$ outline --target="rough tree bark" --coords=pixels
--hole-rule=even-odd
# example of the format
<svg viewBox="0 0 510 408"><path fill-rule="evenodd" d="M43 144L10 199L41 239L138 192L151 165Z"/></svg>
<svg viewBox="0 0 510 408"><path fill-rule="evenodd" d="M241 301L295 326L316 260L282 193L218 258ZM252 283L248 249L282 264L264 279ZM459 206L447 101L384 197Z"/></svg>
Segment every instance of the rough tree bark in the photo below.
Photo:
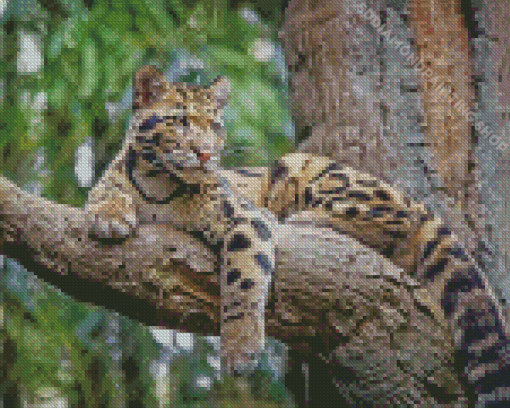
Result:
<svg viewBox="0 0 510 408"><path fill-rule="evenodd" d="M479 0L473 1L473 5L479 16L475 21L478 34L477 42L481 45L482 50L476 54L475 73L479 79L478 92L481 100L482 120L489 125L492 131L510 146L510 34L509 26L510 18L510 2L506 1L498 2L487 2ZM499 283L508 302L510 298L510 274L506 273L510 265L510 147L496 155L495 160L480 160L484 172L493 174L485 182L489 189L493 190L489 197L497 206L494 233L496 239L500 239L503 255L501 272L494 276L493 281ZM490 158L495 149L490 137L479 137L480 150L484 157ZM506 309L510 315L510 309Z"/></svg>
<svg viewBox="0 0 510 408"><path fill-rule="evenodd" d="M463 401L462 386L453 368L451 340L436 307L399 268L355 240L327 230L289 225L276 229L278 247L277 266L267 314L267 334L285 342L302 356L311 356L321 369L329 371L337 389L334 403L357 404L369 402L392 406ZM196 238L162 225L142 225L131 239L113 244L100 244L88 235L84 212L80 209L54 203L26 193L4 178L0 177L0 253L19 260L22 265L76 298L108 307L148 325L155 325L202 334L218 335L219 294L218 277L214 270L215 255Z"/></svg>
<svg viewBox="0 0 510 408"><path fill-rule="evenodd" d="M505 277L498 250L500 231L505 232L501 208L496 203L503 193L494 191L494 165L497 161L498 150L480 137L464 114L465 109L479 113L494 108L482 100L479 94L486 73L489 66L480 64L493 51L500 81L507 84L499 87L508 100L508 46L504 41L507 30L508 2L492 7L484 0L395 1L365 0L330 1L291 0L286 11L285 24L280 36L284 43L286 58L290 69L295 115L300 142L299 151L325 154L342 163L377 176L406 191L412 196L423 201L446 220L468 250L485 268L493 285L501 284ZM320 377L315 383L318 389L309 391L319 396L334 395L335 390L323 388L332 381L322 369L310 373L311 383L314 375ZM300 360L312 366L321 366L295 353L288 384L303 382ZM418 60L433 73L430 79L413 68ZM491 30L487 43L480 42L487 24ZM311 405L319 407L321 403L315 403L312 398ZM452 102L445 94L454 95ZM490 126L496 121L485 120Z"/></svg>
<svg viewBox="0 0 510 408"><path fill-rule="evenodd" d="M289 344L292 367L288 384L297 396L303 375L291 376L301 369L301 361L307 362L310 372L310 406L399 406L466 405L466 399L454 368L449 332L436 305L391 263L356 241L325 230L288 225L278 230L278 263L267 313L267 334ZM443 178L436 186L407 184L410 175L424 170L412 161L426 156L427 143L437 146L437 140L418 140L411 155L407 143L420 132L400 128L395 119L402 112L391 103L402 95L392 96L393 68L389 62L401 58L384 45L378 33L352 9L353 2L340 2L293 0L289 6L284 34L289 65L295 70L293 82L299 127L312 135L299 149L329 154L344 163L371 173L412 192L416 197L434 197L429 203L438 207L443 217L463 220L462 209L446 203L448 197L458 198L451 189L472 187L473 183L466 162L459 162L452 171L454 178L442 189L446 177L441 154L431 157L427 165ZM141 226L133 238L113 245L100 244L88 236L82 211L28 195L6 180L0 177L0 253L17 259L27 268L78 299L102 305L149 325L155 325L202 334L218 334L219 289L214 267L215 255L196 238L165 226ZM421 117L431 129L428 134L435 137L450 119L450 108L430 100L423 107L416 105L416 118ZM398 16L407 15L395 1L388 5L372 1L368 6L397 33L402 22ZM402 74L403 82L394 81L410 99L426 87L415 78ZM461 225L456 231L474 252L481 226L472 230ZM452 140L468 140L466 123L452 129ZM462 93L468 99L470 90L455 71L451 76L452 82L461 81ZM476 192L458 197L464 202L476 202ZM466 143L461 153L464 161L469 159ZM453 47L462 51L464 36ZM360 30L362 36L353 35L354 30ZM450 34L456 40L454 27ZM399 139L401 134L410 139Z"/></svg>
<svg viewBox="0 0 510 408"><path fill-rule="evenodd" d="M472 152L473 143L469 121L452 107L452 103L433 90L431 81L414 71L411 62L420 59L426 67L431 67L436 84L452 86L458 99L468 106L472 105L471 66L467 54L467 30L461 27L460 2L440 1L436 9L428 2L402 2L397 6L381 1L366 1L351 0L338 2L301 0L293 0L287 9L285 25L280 37L284 40L287 61L293 73L291 77L295 118L303 137L309 136L298 147L298 151L325 154L344 164L369 173L405 190L414 197L423 200L445 219L473 256L485 259L488 255L480 249L479 241L484 238L484 212L481 206L476 175L477 164ZM383 25L391 32L390 37L402 41L398 48L379 33L376 27ZM429 27L432 12L436 23L434 30ZM361 3L365 12L359 13ZM399 50L408 46L405 52Z"/></svg>

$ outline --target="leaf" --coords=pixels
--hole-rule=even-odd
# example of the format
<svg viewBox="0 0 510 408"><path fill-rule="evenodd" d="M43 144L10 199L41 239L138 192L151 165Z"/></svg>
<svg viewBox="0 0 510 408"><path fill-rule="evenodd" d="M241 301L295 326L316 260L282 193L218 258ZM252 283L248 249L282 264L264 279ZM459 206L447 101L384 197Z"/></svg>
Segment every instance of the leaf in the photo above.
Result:
<svg viewBox="0 0 510 408"><path fill-rule="evenodd" d="M68 89L66 81L63 79L56 79L53 86L49 91L48 95L48 99L49 105L55 109L60 110L67 106L69 102Z"/></svg>
<svg viewBox="0 0 510 408"><path fill-rule="evenodd" d="M213 58L213 65L224 65L244 70L250 67L255 65L255 61L253 57L233 50L226 47L216 46L207 46L207 53L212 60Z"/></svg>
<svg viewBox="0 0 510 408"><path fill-rule="evenodd" d="M162 31L170 29L174 26L172 22L167 16L166 7L166 0L142 0L144 10L147 14L146 20L152 22L150 23L155 24L157 30Z"/></svg>
<svg viewBox="0 0 510 408"><path fill-rule="evenodd" d="M115 96L122 92L122 74L118 68L118 59L111 55L107 55L105 58L103 71L105 78L105 90L109 96L108 101L114 101Z"/></svg>
<svg viewBox="0 0 510 408"><path fill-rule="evenodd" d="M88 37L83 44L80 64L80 85L78 91L78 98L89 98L98 86L99 77L98 73L96 49L94 41Z"/></svg>
<svg viewBox="0 0 510 408"><path fill-rule="evenodd" d="M115 30L108 27L103 24L102 26L103 26L101 30L98 31L100 31L100 35L103 40L105 45L110 47L121 46L120 41L121 43L121 40L118 32Z"/></svg>

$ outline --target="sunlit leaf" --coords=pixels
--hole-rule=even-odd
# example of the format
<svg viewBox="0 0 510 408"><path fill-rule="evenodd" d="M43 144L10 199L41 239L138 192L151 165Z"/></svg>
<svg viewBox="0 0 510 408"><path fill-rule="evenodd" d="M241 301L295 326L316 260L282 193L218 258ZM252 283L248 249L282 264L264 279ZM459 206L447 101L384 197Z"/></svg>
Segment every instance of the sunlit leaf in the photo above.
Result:
<svg viewBox="0 0 510 408"><path fill-rule="evenodd" d="M68 96L68 90L66 81L63 79L56 79L53 84L53 88L49 89L48 96L48 101L51 106L59 110L69 103Z"/></svg>
<svg viewBox="0 0 510 408"><path fill-rule="evenodd" d="M78 91L78 98L86 98L90 97L98 85L99 76L97 70L96 61L97 59L95 43L92 39L87 38L83 46L82 51L80 71L80 78L81 76L80 85Z"/></svg>
<svg viewBox="0 0 510 408"><path fill-rule="evenodd" d="M239 69L245 70L254 65L254 59L250 56L234 50L230 49L226 47L214 46L209 46L207 49L209 55L212 61L211 62L217 65L224 65L238 68Z"/></svg>

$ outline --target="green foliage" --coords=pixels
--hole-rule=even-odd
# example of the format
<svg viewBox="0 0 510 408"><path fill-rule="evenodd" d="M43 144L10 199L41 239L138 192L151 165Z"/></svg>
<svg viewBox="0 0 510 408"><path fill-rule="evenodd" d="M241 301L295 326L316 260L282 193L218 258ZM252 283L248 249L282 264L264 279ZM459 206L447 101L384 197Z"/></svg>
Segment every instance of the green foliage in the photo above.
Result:
<svg viewBox="0 0 510 408"><path fill-rule="evenodd" d="M6 321L5 329L8 336L16 344L17 358L10 374L11 378L19 379L31 394L36 395L38 390L49 387L60 389L71 401L83 398L94 402L93 385L101 389L105 393L114 397L116 392L111 376L106 372L100 378L100 382L92 383L86 374L94 360L101 361L97 354L86 349L76 336L72 325L66 324L69 312L66 308L59 307L62 301L56 291L51 292L38 288L30 287L28 275L20 271L17 275L16 287L4 293L4 314L10 317ZM10 275L7 269L2 283L7 284L7 289L15 284L5 278ZM68 360L70 365L64 364Z"/></svg>
<svg viewBox="0 0 510 408"><path fill-rule="evenodd" d="M43 195L58 202L81 206L87 198L88 188L79 187L75 173L76 148L90 137L94 140L97 173L110 161L121 144L130 114L129 96L133 75L142 64L152 63L168 71L172 80L208 84L218 75L225 75L231 80L233 90L226 114L228 139L223 161L224 166L263 166L291 150L292 146L285 74L273 59L259 55L274 50L275 27L246 21L229 0L140 0L127 2L103 0L88 1L68 0L10 0L3 21L4 50L0 70L0 79L5 85L0 107L0 172L25 187L31 182L40 181L44 187ZM128 384L122 374L115 370L110 354L110 346L100 340L101 327L111 318L104 309L81 304L55 291L42 290L31 299L35 306L31 309L8 288L7 312L11 318L7 333L15 341L20 353L15 371L17 377L34 392L42 387L57 388L74 404L85 399L99 404L104 400L109 406L119 399L142 400L145 406L156 406L153 376L143 374ZM174 406L210 406L212 396L225 399L221 406L290 406L281 384L266 371L259 371L248 389L232 384L214 383L213 390L195 385L197 376L214 378L214 370L206 360L213 352L204 341L199 339L192 355L181 355L172 366L169 390ZM121 323L127 367L135 367L141 373L148 373L151 359L159 353L152 336L143 326L122 318ZM17 61L22 31L41 35L43 67L41 72L18 73ZM44 109L37 109L34 99L43 92L46 100ZM44 152L44 167L34 168L38 152ZM62 354L69 355L70 367L62 368ZM115 116L109 111L108 104L115 104L120 109ZM262 7L270 8L268 1Z"/></svg>
<svg viewBox="0 0 510 408"><path fill-rule="evenodd" d="M251 406L256 407L272 407L289 408L294 407L292 400L286 391L281 381L277 379L272 371L268 367L268 354L263 354L262 363L249 378L229 377L219 380L209 361L212 356L218 357L218 352L204 337L196 337L195 345L190 353L182 353L175 357L170 366L171 377L168 387L168 400L171 407L188 408L208 407L212 406L239 407ZM270 339L268 343L275 345L276 341Z"/></svg>
<svg viewBox="0 0 510 408"><path fill-rule="evenodd" d="M60 390L63 395L71 401L85 400L90 401L97 401L102 397L111 406L112 401L128 397L133 393L141 393L145 406L156 406L152 376L140 375L135 388L133 380L124 390L116 385L125 382L125 376L114 369L111 353L112 345L104 341L104 337L110 334L101 332L110 319L117 319L103 308L78 302L54 288L44 286L39 281L35 280L22 268L15 273L11 266L16 264L9 260L4 275L0 281L7 289L2 303L5 315L10 316L6 321L6 333L17 345L17 359L12 371L13 378L19 379L32 395L37 395L40 390L50 387ZM123 317L119 319L120 327L120 340L125 346L122 351L125 358L133 361L132 367L137 367L140 372L146 373L150 371L150 357L158 356L160 349L147 328Z"/></svg>
<svg viewBox="0 0 510 408"><path fill-rule="evenodd" d="M16 157L23 161L40 146L45 148L47 169L51 172L44 184L44 195L56 201L82 206L88 190L79 187L74 172L76 148L91 136L96 143L97 169L103 168L119 146L125 130L125 121L131 112L127 105L117 118L110 120L105 103L120 101L129 89L134 73L144 63L155 63L163 68L182 59L182 50L188 50L202 63L201 67L190 67L174 80L205 79L209 81L219 74L227 75L233 83L233 93L227 115L229 136L224 157L224 166L254 166L266 165L291 149L292 145L287 136L285 128L291 121L286 102L286 83L279 75L274 62L257 59L254 53L254 44L261 40L269 41L271 33L266 26L246 22L237 11L229 9L225 0L188 2L157 0L144 0L126 3L98 0L87 8L78 2L60 1L58 5L40 0L41 10L51 10L51 21L47 24L43 50L44 67L41 75L37 73L24 75L24 83L17 81L16 88L23 87L33 94L35 88L46 93L47 104L35 139L28 141L27 131L30 120L30 111L21 112L18 104L2 106L4 127L0 141L0 149L10 143ZM1 162L1 170L9 172L17 167Z"/></svg>
<svg viewBox="0 0 510 408"><path fill-rule="evenodd" d="M271 37L261 25L246 22L237 11L228 9L225 1L168 2L146 0L127 4L114 2L98 1L88 10L75 7L70 15L51 28L45 40L44 88L47 92L48 106L45 116L45 132L41 142L47 149L47 163L52 175L46 184L44 192L51 199L81 206L87 193L79 188L73 175L74 155L77 146L89 135L95 139L98 169L104 167L120 144L125 128L109 118L104 103L120 101L131 84L132 76L142 64L150 62L165 68L179 59L179 50L189 50L204 66L199 68L190 67L184 75L178 75L174 80L185 80L200 77L209 81L219 74L227 75L232 81L234 90L227 116L229 137L224 158L224 166L254 166L266 165L291 149L292 145L286 136L284 127L291 121L285 97L285 84L271 61L262 63L253 56L254 43ZM130 114L128 106L116 120L123 122Z"/></svg>

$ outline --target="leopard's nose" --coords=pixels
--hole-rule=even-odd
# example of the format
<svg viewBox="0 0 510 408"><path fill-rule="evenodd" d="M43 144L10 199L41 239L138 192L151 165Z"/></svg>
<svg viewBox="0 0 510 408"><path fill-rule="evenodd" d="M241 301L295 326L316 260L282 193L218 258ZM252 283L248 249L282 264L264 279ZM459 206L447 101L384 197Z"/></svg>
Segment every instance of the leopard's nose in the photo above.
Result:
<svg viewBox="0 0 510 408"><path fill-rule="evenodd" d="M211 156L211 154L209 153L198 153L199 160L203 163L205 163L210 160Z"/></svg>

